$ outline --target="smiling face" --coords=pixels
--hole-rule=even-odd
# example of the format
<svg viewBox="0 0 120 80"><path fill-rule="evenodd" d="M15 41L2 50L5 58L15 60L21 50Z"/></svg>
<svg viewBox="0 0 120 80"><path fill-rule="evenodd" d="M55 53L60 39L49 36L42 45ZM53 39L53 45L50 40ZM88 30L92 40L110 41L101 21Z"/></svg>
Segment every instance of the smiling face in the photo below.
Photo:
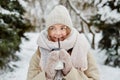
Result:
<svg viewBox="0 0 120 80"><path fill-rule="evenodd" d="M58 41L58 39L61 41L65 40L70 33L70 29L66 26L61 24L57 24L50 26L48 29L48 34L49 40L54 42Z"/></svg>

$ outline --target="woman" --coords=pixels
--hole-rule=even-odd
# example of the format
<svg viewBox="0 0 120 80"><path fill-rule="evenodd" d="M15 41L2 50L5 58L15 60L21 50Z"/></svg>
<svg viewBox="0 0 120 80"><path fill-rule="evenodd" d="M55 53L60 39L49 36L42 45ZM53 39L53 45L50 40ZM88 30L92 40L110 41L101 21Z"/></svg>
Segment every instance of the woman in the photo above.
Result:
<svg viewBox="0 0 120 80"><path fill-rule="evenodd" d="M62 71L61 69L62 75L62 77L66 80L99 80L99 73L97 68L96 63L94 59L92 54L90 52L90 48L86 39L83 34L79 34L77 30L73 27L71 19L69 14L67 10L64 6L59 5L54 8L47 17L46 20L46 29L42 31L41 32L37 42L38 44L38 48L36 52L33 56L30 62L30 66L29 67L27 80L54 80L56 76L57 72L55 69L58 62L59 61L61 61L64 65Z"/></svg>

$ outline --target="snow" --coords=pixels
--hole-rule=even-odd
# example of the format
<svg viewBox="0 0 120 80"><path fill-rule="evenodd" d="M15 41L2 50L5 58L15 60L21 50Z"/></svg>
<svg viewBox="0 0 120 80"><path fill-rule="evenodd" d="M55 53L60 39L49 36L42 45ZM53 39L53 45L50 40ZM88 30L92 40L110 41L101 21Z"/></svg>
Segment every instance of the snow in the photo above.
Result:
<svg viewBox="0 0 120 80"><path fill-rule="evenodd" d="M21 5L25 8L27 7L27 2L23 0L18 0Z"/></svg>
<svg viewBox="0 0 120 80"><path fill-rule="evenodd" d="M99 67L101 75L101 80L119 80L120 76L120 69L116 68L108 67L110 66L99 65ZM102 58L101 57L101 59L102 59Z"/></svg>
<svg viewBox="0 0 120 80"><path fill-rule="evenodd" d="M21 60L16 62L12 62L10 63L11 65L15 64L19 67L14 69L16 70L12 71L14 72L9 72L2 74L0 74L0 80L26 80L28 67L29 67L29 62L37 47L37 45L36 41L39 33L28 33L24 34L29 38L29 41L26 40L22 38L22 42L20 46L21 47L21 51L20 52L16 52L16 53L20 58Z"/></svg>
<svg viewBox="0 0 120 80"><path fill-rule="evenodd" d="M5 14L14 14L19 16L19 13L14 11L13 12L5 9L1 7L0 8L0 13Z"/></svg>
<svg viewBox="0 0 120 80"><path fill-rule="evenodd" d="M110 8L108 5L102 6L109 0L102 0L102 2L97 6L98 8L98 12L96 13L103 15L101 16L101 20L103 20L104 22L106 19L108 23L115 22L116 22L120 21L120 15L117 11L116 9L112 10ZM115 5L119 2L117 0L116 1L114 5ZM114 20L114 21L113 22L113 20Z"/></svg>
<svg viewBox="0 0 120 80"><path fill-rule="evenodd" d="M20 52L16 52L16 53L20 58L21 60L16 62L12 62L10 63L11 65L15 64L19 67L18 68L14 68L16 69L12 72L8 72L1 74L0 75L0 80L26 80L28 68L29 66L29 62L37 47L37 39L39 35L39 33L35 33L31 32L29 33L25 33L25 35L31 40L27 41L26 40L22 38L22 42L20 46L21 47L21 51ZM94 52L95 54L95 58L97 61L101 77L101 80L119 80L120 70L120 68L115 68L108 66L106 66L102 64L104 59L102 58L104 58L104 54L98 55L100 54L97 54L99 50L97 48ZM96 36L96 41L100 39L101 34L96 34L97 38Z"/></svg>

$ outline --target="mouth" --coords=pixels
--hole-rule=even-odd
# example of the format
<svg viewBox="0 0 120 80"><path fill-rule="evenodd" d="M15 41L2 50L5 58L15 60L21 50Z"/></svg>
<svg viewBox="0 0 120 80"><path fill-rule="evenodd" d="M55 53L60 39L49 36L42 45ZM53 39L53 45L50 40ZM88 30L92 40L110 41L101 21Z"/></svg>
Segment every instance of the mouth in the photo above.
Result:
<svg viewBox="0 0 120 80"><path fill-rule="evenodd" d="M65 40L65 37L58 38L54 37L53 37L52 41L57 42L59 38L59 41L61 41Z"/></svg>

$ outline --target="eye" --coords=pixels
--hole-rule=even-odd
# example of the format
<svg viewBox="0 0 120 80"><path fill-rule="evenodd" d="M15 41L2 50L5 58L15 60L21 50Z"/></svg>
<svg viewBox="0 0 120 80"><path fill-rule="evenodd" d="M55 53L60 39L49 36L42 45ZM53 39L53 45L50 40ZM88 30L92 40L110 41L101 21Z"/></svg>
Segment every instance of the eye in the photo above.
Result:
<svg viewBox="0 0 120 80"><path fill-rule="evenodd" d="M61 28L61 30L64 30L64 28Z"/></svg>
<svg viewBox="0 0 120 80"><path fill-rule="evenodd" d="M66 26L62 26L61 29L62 30L66 30Z"/></svg>
<svg viewBox="0 0 120 80"><path fill-rule="evenodd" d="M50 25L49 30L54 30L55 29L52 25L51 27Z"/></svg>

